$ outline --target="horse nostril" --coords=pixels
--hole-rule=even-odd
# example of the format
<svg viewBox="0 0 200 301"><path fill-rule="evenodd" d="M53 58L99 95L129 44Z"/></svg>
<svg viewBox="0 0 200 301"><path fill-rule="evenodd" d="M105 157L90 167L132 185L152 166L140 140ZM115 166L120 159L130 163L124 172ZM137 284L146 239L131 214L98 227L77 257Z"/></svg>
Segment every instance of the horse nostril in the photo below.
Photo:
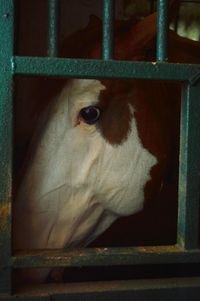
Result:
<svg viewBox="0 0 200 301"><path fill-rule="evenodd" d="M84 121L86 123L91 125L96 123L100 116L100 109L98 107L94 106L87 106L89 107L82 108L80 111L79 115Z"/></svg>

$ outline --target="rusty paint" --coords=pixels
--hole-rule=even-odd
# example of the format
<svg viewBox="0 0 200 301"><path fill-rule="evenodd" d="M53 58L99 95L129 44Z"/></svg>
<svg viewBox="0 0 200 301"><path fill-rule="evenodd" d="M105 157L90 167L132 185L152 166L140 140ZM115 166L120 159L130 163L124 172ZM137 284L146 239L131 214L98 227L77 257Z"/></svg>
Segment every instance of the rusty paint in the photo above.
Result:
<svg viewBox="0 0 200 301"><path fill-rule="evenodd" d="M151 264L184 263L186 262L191 263L198 263L200 260L200 250L193 250L189 251L182 249L177 246L148 246L146 247L134 247L122 248L94 249L96 248L79 249L64 251L60 251L48 250L27 252L21 251L16 253L12 260L13 267L17 268L46 267L68 267L99 266L140 265Z"/></svg>
<svg viewBox="0 0 200 301"><path fill-rule="evenodd" d="M6 202L2 202L1 204L0 202L0 231L6 226L9 218L10 218L11 210L11 203Z"/></svg>

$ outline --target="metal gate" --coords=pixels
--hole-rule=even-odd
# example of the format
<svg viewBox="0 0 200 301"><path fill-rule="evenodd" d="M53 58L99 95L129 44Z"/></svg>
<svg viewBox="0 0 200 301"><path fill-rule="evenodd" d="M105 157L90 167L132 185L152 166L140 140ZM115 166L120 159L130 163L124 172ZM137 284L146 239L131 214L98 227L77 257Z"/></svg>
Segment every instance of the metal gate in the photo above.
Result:
<svg viewBox="0 0 200 301"><path fill-rule="evenodd" d="M102 60L65 59L56 57L57 51L57 29L58 13L56 0L49 0L49 38L48 51L49 57L37 57L15 56L13 51L14 37L14 0L0 0L0 213L0 299L10 300L16 297L12 289L12 269L26 267L64 267L95 266L134 265L189 263L200 263L200 252L198 244L200 177L200 65L167 63L167 0L158 0L157 56L157 62L142 62L116 61L112 59L113 47L112 31L114 15L114 0L103 0L103 55ZM14 75L31 75L60 76L85 78L110 78L176 80L183 81L181 113L180 142L179 185L178 207L177 244L173 246L133 247L128 248L88 249L73 251L54 251L33 252L23 256L13 256L11 248L11 219L13 138L12 134L13 112L13 79ZM113 283L109 285L103 284L94 284L89 290L79 287L74 291L60 289L43 293L39 292L19 296L20 300L121 300L190 300L194 301L200 299L200 277L187 278L122 281Z"/></svg>

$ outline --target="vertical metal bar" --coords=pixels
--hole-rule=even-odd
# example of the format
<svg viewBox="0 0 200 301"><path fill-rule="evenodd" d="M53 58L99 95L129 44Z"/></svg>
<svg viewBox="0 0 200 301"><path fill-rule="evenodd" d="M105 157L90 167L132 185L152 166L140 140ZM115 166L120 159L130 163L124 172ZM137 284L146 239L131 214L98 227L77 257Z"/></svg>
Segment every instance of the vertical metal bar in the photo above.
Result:
<svg viewBox="0 0 200 301"><path fill-rule="evenodd" d="M182 104L181 114L180 151L179 178L179 199L178 222L178 244L182 247L189 249L197 248L198 246L199 211L200 189L200 113L200 84L193 86L188 83L183 87Z"/></svg>
<svg viewBox="0 0 200 301"><path fill-rule="evenodd" d="M58 54L58 1L56 0L49 0L48 3L49 14L48 31L48 56L52 57L56 57Z"/></svg>
<svg viewBox="0 0 200 301"><path fill-rule="evenodd" d="M167 53L168 33L168 0L158 0L158 5L157 12L158 10L157 25L157 61L167 61Z"/></svg>
<svg viewBox="0 0 200 301"><path fill-rule="evenodd" d="M115 11L114 4L114 0L103 0L103 44L103 52L102 56L104 60L107 60L112 59L113 55L113 31L114 21Z"/></svg>
<svg viewBox="0 0 200 301"><path fill-rule="evenodd" d="M154 11L154 0L150 0L150 13L153 13Z"/></svg>
<svg viewBox="0 0 200 301"><path fill-rule="evenodd" d="M12 130L13 108L12 99L13 89L12 62L14 34L14 0L1 0L0 3L0 73L0 296L3 294L7 294L11 293L11 268L10 264L11 250L11 202L12 180Z"/></svg>

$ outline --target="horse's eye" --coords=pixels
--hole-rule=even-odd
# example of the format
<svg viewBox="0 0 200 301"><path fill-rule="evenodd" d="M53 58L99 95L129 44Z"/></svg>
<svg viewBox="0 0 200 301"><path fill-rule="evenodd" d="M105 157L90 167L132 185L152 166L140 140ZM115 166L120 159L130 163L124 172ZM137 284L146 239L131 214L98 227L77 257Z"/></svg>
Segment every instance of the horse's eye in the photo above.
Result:
<svg viewBox="0 0 200 301"><path fill-rule="evenodd" d="M94 106L87 106L89 107L82 108L80 111L79 115L84 121L86 123L91 125L97 123L95 122L99 119L100 115L100 109L98 107Z"/></svg>

